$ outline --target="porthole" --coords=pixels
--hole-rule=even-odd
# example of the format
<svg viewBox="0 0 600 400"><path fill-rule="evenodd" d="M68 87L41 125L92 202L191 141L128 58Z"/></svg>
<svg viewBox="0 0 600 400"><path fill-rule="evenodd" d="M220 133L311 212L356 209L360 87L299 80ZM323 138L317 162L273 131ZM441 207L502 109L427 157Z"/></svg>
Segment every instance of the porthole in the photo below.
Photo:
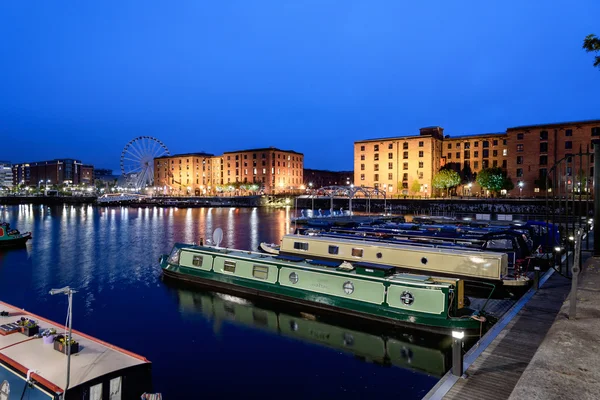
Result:
<svg viewBox="0 0 600 400"><path fill-rule="evenodd" d="M289 279L292 284L296 284L298 282L299 278L297 274L298 273L293 272L289 274Z"/></svg>
<svg viewBox="0 0 600 400"><path fill-rule="evenodd" d="M376 255L377 258L380 259L382 258L382 253L380 252L379 251Z"/></svg>
<svg viewBox="0 0 600 400"><path fill-rule="evenodd" d="M352 294L354 291L354 286L352 282L348 281L346 281L343 285L344 292L347 294Z"/></svg>
<svg viewBox="0 0 600 400"><path fill-rule="evenodd" d="M422 257L421 259L421 263L423 264L427 264L428 261L426 257Z"/></svg>

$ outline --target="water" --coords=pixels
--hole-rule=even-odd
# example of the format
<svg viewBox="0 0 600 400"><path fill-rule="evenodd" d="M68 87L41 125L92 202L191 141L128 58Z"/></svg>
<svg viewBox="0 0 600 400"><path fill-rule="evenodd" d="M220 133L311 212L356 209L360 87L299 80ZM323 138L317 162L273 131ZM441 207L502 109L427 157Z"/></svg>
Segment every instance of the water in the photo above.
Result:
<svg viewBox="0 0 600 400"><path fill-rule="evenodd" d="M161 254L168 253L175 242L198 242L219 226L225 231L222 246L256 250L261 241L276 242L291 228L289 210L245 209L99 208L88 206L42 206L23 205L0 208L0 221L6 221L22 232L31 231L33 235L26 248L0 251L0 300L56 321L64 321L66 316L66 296L49 296L48 290L69 285L79 291L74 297L73 328L144 356L153 362L153 379L156 392L162 392L165 399L206 398L242 396L295 399L343 398L348 399L385 395L405 399L419 399L430 389L449 366L448 338L421 334L417 331L380 332L348 320L332 321L316 316L301 314L284 306L270 303L252 304L236 297L220 295L162 280L158 259Z"/></svg>

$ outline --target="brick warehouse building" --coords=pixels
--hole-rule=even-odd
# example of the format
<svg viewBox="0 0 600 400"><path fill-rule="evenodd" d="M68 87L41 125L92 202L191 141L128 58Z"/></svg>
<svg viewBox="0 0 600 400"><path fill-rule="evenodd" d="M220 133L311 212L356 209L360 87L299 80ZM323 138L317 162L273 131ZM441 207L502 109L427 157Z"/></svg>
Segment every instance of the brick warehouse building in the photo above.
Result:
<svg viewBox="0 0 600 400"><path fill-rule="evenodd" d="M519 182L522 182L522 196L545 196L544 176L554 163L567 155L578 152L580 144L585 152L593 137L600 137L600 120L581 121L524 126L508 128L506 132L487 134L454 136L444 135L441 127L422 128L419 135L363 140L354 143L354 184L380 188L392 195L414 195L426 197L432 195L431 184L433 177L442 166L448 166L467 174L465 183L470 182L472 186L462 185L458 188L458 194L484 194L475 181L476 174L483 168L496 166L505 170L512 180L515 188L508 194L515 197L520 195ZM565 171L565 175L577 174L574 167ZM588 166L590 177L593 172L593 158ZM557 179L572 182L568 175Z"/></svg>
<svg viewBox="0 0 600 400"><path fill-rule="evenodd" d="M194 153L161 157L154 160L154 170L155 186L162 187L164 194L177 195L207 195L229 190L237 184L248 185L256 185L258 191L270 194L298 191L303 187L303 154L288 150L282 150L274 147L225 152L220 156L202 153Z"/></svg>
<svg viewBox="0 0 600 400"><path fill-rule="evenodd" d="M12 168L13 178L13 183L15 186L21 184L32 186L36 186L45 183L52 185L66 183L76 185L80 184L91 185L94 183L94 166L82 164L81 160L71 159L53 159L55 160L32 162L28 163L14 164Z"/></svg>

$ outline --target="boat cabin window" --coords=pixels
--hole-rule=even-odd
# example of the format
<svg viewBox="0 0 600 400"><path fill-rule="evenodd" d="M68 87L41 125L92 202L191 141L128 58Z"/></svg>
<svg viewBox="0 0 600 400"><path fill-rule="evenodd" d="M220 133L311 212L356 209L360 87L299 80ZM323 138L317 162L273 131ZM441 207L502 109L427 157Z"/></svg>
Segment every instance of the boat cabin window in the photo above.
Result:
<svg viewBox="0 0 600 400"><path fill-rule="evenodd" d="M262 279L266 280L268 277L268 267L266 266L254 265L253 268L253 277L255 278Z"/></svg>
<svg viewBox="0 0 600 400"><path fill-rule="evenodd" d="M228 260L224 261L224 271L228 272L235 273L236 263L236 262Z"/></svg>
<svg viewBox="0 0 600 400"><path fill-rule="evenodd" d="M102 383L100 383L90 387L90 392L89 399L92 400L102 400L103 396L102 395Z"/></svg>
<svg viewBox="0 0 600 400"><path fill-rule="evenodd" d="M180 249L176 248L174 248L169 257L168 262L172 264L179 264L180 253Z"/></svg>
<svg viewBox="0 0 600 400"><path fill-rule="evenodd" d="M493 240L488 240L486 248L489 249L510 250L514 249L513 248L512 241L508 239L495 239Z"/></svg>
<svg viewBox="0 0 600 400"><path fill-rule="evenodd" d="M339 248L338 246L330 245L328 249L328 253L331 254L337 255L339 252Z"/></svg>
<svg viewBox="0 0 600 400"><path fill-rule="evenodd" d="M122 380L121 376L116 378L110 380L110 389L109 400L122 400L121 393Z"/></svg>
<svg viewBox="0 0 600 400"><path fill-rule="evenodd" d="M308 249L308 243L304 242L294 242L294 249L298 250L302 250L307 251Z"/></svg>
<svg viewBox="0 0 600 400"><path fill-rule="evenodd" d="M192 264L195 266L202 266L203 262L203 256L198 255L194 255L193 258Z"/></svg>
<svg viewBox="0 0 600 400"><path fill-rule="evenodd" d="M363 257L363 249L359 248L352 248L351 256L352 255L354 257Z"/></svg>

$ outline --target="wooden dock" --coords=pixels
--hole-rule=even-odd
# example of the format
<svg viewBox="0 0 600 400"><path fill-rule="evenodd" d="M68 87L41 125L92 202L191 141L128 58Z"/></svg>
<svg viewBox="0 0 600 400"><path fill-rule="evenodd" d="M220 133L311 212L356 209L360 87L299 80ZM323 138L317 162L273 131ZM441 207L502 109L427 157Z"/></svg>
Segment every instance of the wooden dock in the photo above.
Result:
<svg viewBox="0 0 600 400"><path fill-rule="evenodd" d="M442 397L431 392L425 398L438 399L485 400L508 399L521 376L549 330L570 290L570 281L555 272L497 336L473 362L466 371L466 379L458 379Z"/></svg>

